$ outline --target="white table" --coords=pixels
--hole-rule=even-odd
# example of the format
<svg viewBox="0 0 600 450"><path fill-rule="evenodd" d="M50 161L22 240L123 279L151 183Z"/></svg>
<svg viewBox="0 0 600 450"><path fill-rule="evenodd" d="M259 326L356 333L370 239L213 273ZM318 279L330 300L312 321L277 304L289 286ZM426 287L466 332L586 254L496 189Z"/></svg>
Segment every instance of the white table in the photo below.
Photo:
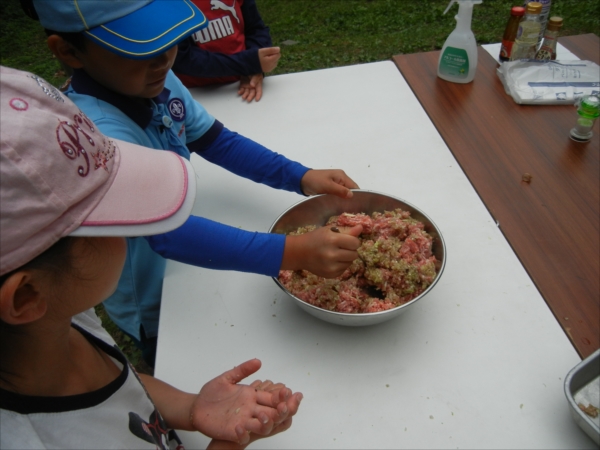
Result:
<svg viewBox="0 0 600 450"><path fill-rule="evenodd" d="M575 55L567 49L561 44L557 42L556 55L556 59L560 61L579 60L580 58ZM494 43L490 44L481 45L488 53L500 63L499 58L501 47L501 43Z"/></svg>
<svg viewBox="0 0 600 450"><path fill-rule="evenodd" d="M184 390L197 391L204 382L241 362L258 356L264 365L255 378L282 381L305 397L290 431L254 444L254 448L343 449L358 448L595 448L593 443L572 421L562 388L566 373L581 360L421 106L392 61L269 77L260 103L245 104L235 96L236 85L193 91L196 98L227 127L314 168L343 168L362 188L388 193L421 207L441 229L449 252L445 271L434 291L394 321L366 328L343 327L323 322L300 310L267 276L211 270L169 262L164 283L156 372L158 377ZM193 156L199 191L194 213L249 230L266 231L278 215L301 198L297 194L275 190L236 177ZM200 434L182 433L186 448L202 448L209 440Z"/></svg>

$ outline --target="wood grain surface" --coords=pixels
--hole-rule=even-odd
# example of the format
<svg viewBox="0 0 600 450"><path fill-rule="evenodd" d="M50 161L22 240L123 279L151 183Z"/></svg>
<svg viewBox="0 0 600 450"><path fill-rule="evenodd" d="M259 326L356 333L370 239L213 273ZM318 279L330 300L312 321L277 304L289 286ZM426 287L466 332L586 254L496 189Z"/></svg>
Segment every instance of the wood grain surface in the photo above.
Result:
<svg viewBox="0 0 600 450"><path fill-rule="evenodd" d="M447 82L435 76L440 51L394 56L393 59L483 201L581 357L584 358L600 347L600 134L599 119L594 126L594 136L589 143L576 143L569 138L569 132L576 122L576 111L573 105L519 105L505 92L496 72L498 64L483 48L478 47L478 71L472 83L458 84ZM600 40L594 33L558 39L561 44L582 59L600 63Z"/></svg>

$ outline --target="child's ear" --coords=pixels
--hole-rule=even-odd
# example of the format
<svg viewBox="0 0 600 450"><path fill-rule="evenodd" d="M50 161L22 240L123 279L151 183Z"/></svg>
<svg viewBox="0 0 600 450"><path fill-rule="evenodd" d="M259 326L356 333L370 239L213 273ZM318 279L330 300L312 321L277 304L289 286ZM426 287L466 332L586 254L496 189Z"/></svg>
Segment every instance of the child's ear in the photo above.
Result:
<svg viewBox="0 0 600 450"><path fill-rule="evenodd" d="M31 272L25 271L18 271L7 278L0 288L0 319L4 322L11 325L21 325L33 322L44 316L47 310L47 303L41 293L32 277Z"/></svg>
<svg viewBox="0 0 600 450"><path fill-rule="evenodd" d="M61 62L74 69L82 68L83 65L78 56L79 55L79 51L61 37L54 34L47 37L47 45L50 50Z"/></svg>

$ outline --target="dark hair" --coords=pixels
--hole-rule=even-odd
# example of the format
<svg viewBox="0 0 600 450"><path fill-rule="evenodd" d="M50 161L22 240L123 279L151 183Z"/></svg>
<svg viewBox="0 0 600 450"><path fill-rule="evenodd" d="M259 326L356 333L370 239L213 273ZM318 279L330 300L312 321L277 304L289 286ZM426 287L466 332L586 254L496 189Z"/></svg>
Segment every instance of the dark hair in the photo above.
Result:
<svg viewBox="0 0 600 450"><path fill-rule="evenodd" d="M44 29L47 36L56 35L60 37L72 46L77 50L81 52L86 52L86 41L87 39L83 33L84 32L60 32L53 30L48 29Z"/></svg>
<svg viewBox="0 0 600 450"><path fill-rule="evenodd" d="M34 20L35 20L39 21L39 17L37 13L33 4L33 0L20 0L20 3L23 10L27 16Z"/></svg>
<svg viewBox="0 0 600 450"><path fill-rule="evenodd" d="M60 32L53 30L48 29L44 29L47 36L54 35L54 34L59 36L72 45L79 51L85 51L85 37L82 32ZM39 17L36 10L32 0L20 0L21 6L25 14L29 17L34 20L39 21Z"/></svg>
<svg viewBox="0 0 600 450"><path fill-rule="evenodd" d="M50 275L56 279L62 274L69 273L73 273L75 269L71 254L71 249L76 238L70 237L64 237L58 241L48 249L24 265L5 274L0 277L0 288L8 278L17 271L24 270L46 270Z"/></svg>

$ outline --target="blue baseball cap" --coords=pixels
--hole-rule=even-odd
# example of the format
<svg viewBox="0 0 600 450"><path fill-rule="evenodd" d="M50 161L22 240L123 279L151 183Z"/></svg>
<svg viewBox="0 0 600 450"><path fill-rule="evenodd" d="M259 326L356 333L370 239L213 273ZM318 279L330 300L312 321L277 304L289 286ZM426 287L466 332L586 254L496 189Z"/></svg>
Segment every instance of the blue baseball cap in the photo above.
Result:
<svg viewBox="0 0 600 450"><path fill-rule="evenodd" d="M191 34L207 26L208 21L201 11L189 0L33 0L34 7L41 24L44 28L59 32L81 32L88 38L107 49L128 58L137 59L148 59L164 52Z"/></svg>

